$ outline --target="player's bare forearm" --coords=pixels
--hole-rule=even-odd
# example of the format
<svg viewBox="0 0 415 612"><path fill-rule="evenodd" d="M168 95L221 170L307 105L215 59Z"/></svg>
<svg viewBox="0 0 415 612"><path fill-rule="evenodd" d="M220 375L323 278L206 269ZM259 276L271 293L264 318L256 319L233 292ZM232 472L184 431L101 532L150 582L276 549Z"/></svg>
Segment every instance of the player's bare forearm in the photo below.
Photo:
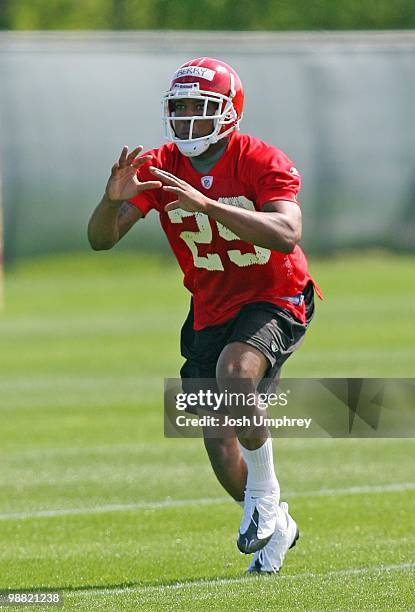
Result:
<svg viewBox="0 0 415 612"><path fill-rule="evenodd" d="M229 206L208 198L183 180L164 170L154 167L150 167L150 171L165 184L162 189L174 195L178 198L164 207L166 212L179 208L192 212L202 212L221 223L232 231L243 240L258 246L289 254L301 238L301 209L295 202L281 200L264 203L263 211L251 211L234 206Z"/></svg>
<svg viewBox="0 0 415 612"><path fill-rule="evenodd" d="M213 200L207 199L205 209L206 214L228 228L243 240L258 246L285 253L291 253L301 236L301 214L297 204L287 203L289 207L296 207L288 212L275 212L270 208L274 203L267 203L269 212L252 211L232 206L225 205Z"/></svg>
<svg viewBox="0 0 415 612"><path fill-rule="evenodd" d="M112 248L128 231L142 215L141 211L136 207L126 202L118 201L113 203L105 194L101 201L95 209L89 221L88 228L88 239L91 246L94 250L107 250Z"/></svg>
<svg viewBox="0 0 415 612"><path fill-rule="evenodd" d="M105 194L93 212L88 224L88 239L91 246L94 250L104 250L112 248L119 241L117 218L122 202L112 203Z"/></svg>

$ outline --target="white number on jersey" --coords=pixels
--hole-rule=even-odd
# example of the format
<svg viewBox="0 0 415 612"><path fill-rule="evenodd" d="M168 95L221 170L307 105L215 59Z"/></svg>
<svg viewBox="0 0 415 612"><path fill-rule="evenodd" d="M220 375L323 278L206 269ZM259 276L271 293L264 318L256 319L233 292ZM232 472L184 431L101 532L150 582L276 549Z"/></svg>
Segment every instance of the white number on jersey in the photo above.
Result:
<svg viewBox="0 0 415 612"><path fill-rule="evenodd" d="M179 209L167 212L172 223L183 223L183 218L194 216L199 231L195 232L191 231L185 231L180 234L180 238L184 240L192 253L195 267L202 268L213 271L223 271L224 267L221 259L219 253L208 253L207 256L198 256L197 244L210 244L212 240L212 230L208 216L203 213L195 213ZM244 267L252 265L262 265L268 262L271 254L271 250L254 245L255 253L243 253L237 249L230 249L226 251L230 261L240 267ZM254 203L243 196L229 198L219 198L218 201L225 204L238 206L250 210L255 210ZM219 234L225 241L232 241L241 239L234 232L220 223L216 221Z"/></svg>
<svg viewBox="0 0 415 612"><path fill-rule="evenodd" d="M240 267L243 267L253 265L261 265L265 264L269 261L271 253L269 249L254 245L255 253L241 253L241 251L236 249L234 250L231 249L227 251L228 256L231 261ZM237 206L254 211L255 207L252 201L243 196L240 196L236 198L219 198L218 201L225 204ZM221 237L228 241L239 240L238 236L228 228L217 222L219 233Z"/></svg>
<svg viewBox="0 0 415 612"><path fill-rule="evenodd" d="M207 256L198 256L197 244L210 244L212 240L212 229L207 215L203 213L195 213L179 209L168 212L170 219L173 223L182 223L184 217L194 216L199 230L198 232L189 231L185 231L180 234L180 238L184 240L192 253L195 267L202 268L213 271L223 271L224 269L220 256L216 253L208 253Z"/></svg>

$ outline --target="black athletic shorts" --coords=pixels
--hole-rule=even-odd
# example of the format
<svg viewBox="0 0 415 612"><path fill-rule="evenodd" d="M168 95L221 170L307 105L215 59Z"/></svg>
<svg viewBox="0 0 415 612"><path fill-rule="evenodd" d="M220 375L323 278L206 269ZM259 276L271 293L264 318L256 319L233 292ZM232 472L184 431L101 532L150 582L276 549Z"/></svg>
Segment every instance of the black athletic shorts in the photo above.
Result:
<svg viewBox="0 0 415 612"><path fill-rule="evenodd" d="M233 318L223 324L209 327L197 331L193 330L193 309L191 304L190 311L181 331L181 354L186 360L180 371L183 389L186 393L191 391L191 379L198 378L216 379L216 365L221 352L226 345L233 342L243 342L253 346L263 353L269 362L269 366L264 378L264 385L259 385L259 392L266 392L269 388L270 384L278 382L282 365L301 343L314 313L314 290L311 280L303 290L304 299L306 308L306 325L295 319L291 312L268 302L256 302L245 305Z"/></svg>

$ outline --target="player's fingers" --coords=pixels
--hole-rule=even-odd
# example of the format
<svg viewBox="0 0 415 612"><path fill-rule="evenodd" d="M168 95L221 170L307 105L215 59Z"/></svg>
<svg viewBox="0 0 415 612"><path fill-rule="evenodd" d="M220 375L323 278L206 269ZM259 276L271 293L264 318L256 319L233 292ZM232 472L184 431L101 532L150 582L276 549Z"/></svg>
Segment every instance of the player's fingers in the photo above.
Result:
<svg viewBox="0 0 415 612"><path fill-rule="evenodd" d="M146 156L137 157L131 161L131 165L137 168L144 164L145 163L149 162L152 158L152 156L150 155L144 155Z"/></svg>
<svg viewBox="0 0 415 612"><path fill-rule="evenodd" d="M179 186L181 183L180 179L169 173L160 169L153 167L155 166L150 166L149 170L156 176L161 180L169 185L175 186Z"/></svg>
<svg viewBox="0 0 415 612"><path fill-rule="evenodd" d="M119 167L119 163L117 162L112 166L111 170L111 174L113 175Z"/></svg>
<svg viewBox="0 0 415 612"><path fill-rule="evenodd" d="M123 148L119 158L118 162L121 166L124 163L127 157L128 153L128 147L126 144Z"/></svg>
<svg viewBox="0 0 415 612"><path fill-rule="evenodd" d="M176 200L166 205L164 210L167 212L180 208L180 204L178 200Z"/></svg>
<svg viewBox="0 0 415 612"><path fill-rule="evenodd" d="M138 156L141 151L142 151L143 147L144 146L140 145L134 149L128 156L127 158L130 163Z"/></svg>
<svg viewBox="0 0 415 612"><path fill-rule="evenodd" d="M153 189L157 189L162 187L162 183L159 181L146 181L148 182L144 182L140 183L140 189L143 190Z"/></svg>
<svg viewBox="0 0 415 612"><path fill-rule="evenodd" d="M174 193L178 195L184 195L185 193L185 192L182 188L174 186L163 186L163 190L168 191Z"/></svg>

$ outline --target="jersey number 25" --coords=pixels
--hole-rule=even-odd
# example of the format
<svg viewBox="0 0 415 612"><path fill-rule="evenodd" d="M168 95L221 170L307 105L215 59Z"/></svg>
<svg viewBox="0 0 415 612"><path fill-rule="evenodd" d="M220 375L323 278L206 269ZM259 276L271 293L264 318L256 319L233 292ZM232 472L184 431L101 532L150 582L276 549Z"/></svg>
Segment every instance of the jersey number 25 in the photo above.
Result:
<svg viewBox="0 0 415 612"><path fill-rule="evenodd" d="M168 213L171 223L182 223L185 217L194 217L199 231L183 231L180 235L190 250L192 254L195 267L202 268L212 271L224 271L224 266L219 253L209 253L205 256L199 256L197 244L210 244L212 241L212 229L209 218L206 214L190 212L180 209L176 209ZM271 253L269 249L253 245L256 253L243 253L237 249L228 249L226 253L230 261L240 267L266 264L269 260ZM224 240L228 241L241 240L238 236L228 228L224 226L220 223L216 222L219 234ZM254 210L254 204L244 197L243 207Z"/></svg>

